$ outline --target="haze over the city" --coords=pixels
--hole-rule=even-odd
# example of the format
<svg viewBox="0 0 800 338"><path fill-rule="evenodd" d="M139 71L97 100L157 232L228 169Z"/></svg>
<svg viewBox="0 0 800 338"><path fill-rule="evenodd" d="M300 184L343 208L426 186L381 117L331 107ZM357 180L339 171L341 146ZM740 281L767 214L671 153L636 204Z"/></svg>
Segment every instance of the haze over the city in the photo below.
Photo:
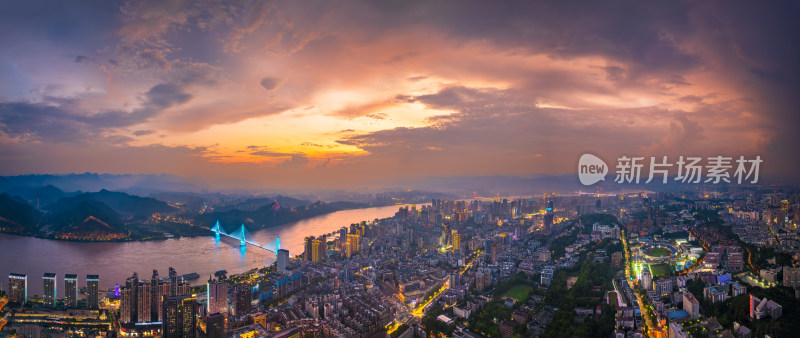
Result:
<svg viewBox="0 0 800 338"><path fill-rule="evenodd" d="M797 4L788 2L760 3L710 1L664 2L488 2L258 1L220 2L164 1L8 1L0 4L0 175L83 173L168 174L204 180L220 187L321 189L385 186L433 177L559 174L573 174L579 155L589 151L612 161L622 155L762 156L762 178L795 181L800 158L797 151L799 55Z"/></svg>

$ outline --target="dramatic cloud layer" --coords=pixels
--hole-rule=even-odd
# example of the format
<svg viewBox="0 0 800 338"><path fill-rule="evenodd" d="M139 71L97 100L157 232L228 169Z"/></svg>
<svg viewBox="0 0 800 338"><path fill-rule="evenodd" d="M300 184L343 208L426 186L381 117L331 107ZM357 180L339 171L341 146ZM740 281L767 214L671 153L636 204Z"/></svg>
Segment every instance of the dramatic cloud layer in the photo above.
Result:
<svg viewBox="0 0 800 338"><path fill-rule="evenodd" d="M277 188L336 188L372 185L437 176L571 174L581 153L590 152L613 158L622 155L662 156L695 155L763 156L763 175L774 180L797 180L800 115L800 22L797 2L760 3L720 1L630 2L350 1L129 1L41 2L5 2L0 5L0 153L4 163L0 175L67 172L164 173L201 178L226 186Z"/></svg>

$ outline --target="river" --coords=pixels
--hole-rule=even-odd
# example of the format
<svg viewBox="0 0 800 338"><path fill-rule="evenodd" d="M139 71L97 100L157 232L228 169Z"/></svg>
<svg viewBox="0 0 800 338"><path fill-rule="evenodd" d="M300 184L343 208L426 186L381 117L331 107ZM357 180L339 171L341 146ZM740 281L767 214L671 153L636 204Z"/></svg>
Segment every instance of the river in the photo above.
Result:
<svg viewBox="0 0 800 338"><path fill-rule="evenodd" d="M53 240L4 234L0 234L0 285L4 291L8 291L8 273L23 273L28 275L28 296L42 295L42 275L47 272L56 273L58 282L57 289L59 298L63 297L64 283L63 278L65 274L79 274L79 287L85 287L86 274L99 274L101 290L111 288L117 283L123 284L126 278L137 272L140 279L149 279L153 269L157 269L161 277L166 277L169 267L174 267L180 275L195 272L202 276L194 284L204 283L217 270L227 270L230 275L273 264L276 258L272 252L249 245L243 251L235 241L224 240L219 241L212 237L188 237L155 241L123 242L76 242ZM306 236L330 233L350 224L393 216L399 206L390 206L338 211L275 227L258 230L251 234L254 240L262 245L274 241L276 237L280 238L281 248L289 250L291 256L302 252Z"/></svg>

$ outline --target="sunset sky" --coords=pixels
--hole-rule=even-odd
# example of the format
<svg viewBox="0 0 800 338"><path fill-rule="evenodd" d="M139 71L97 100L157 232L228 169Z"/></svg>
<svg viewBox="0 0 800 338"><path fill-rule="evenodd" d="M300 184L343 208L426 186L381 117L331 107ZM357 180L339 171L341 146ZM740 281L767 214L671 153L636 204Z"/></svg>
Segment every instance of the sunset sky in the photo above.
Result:
<svg viewBox="0 0 800 338"><path fill-rule="evenodd" d="M221 187L306 188L340 188L373 186L433 177L505 175L574 174L578 156L588 151L612 160L621 155L663 156L694 155L763 156L762 177L798 181L800 111L800 13L797 2L679 1L535 1L515 2L479 1L55 1L2 1L0 9L0 175L81 173L164 173L205 180Z"/></svg>

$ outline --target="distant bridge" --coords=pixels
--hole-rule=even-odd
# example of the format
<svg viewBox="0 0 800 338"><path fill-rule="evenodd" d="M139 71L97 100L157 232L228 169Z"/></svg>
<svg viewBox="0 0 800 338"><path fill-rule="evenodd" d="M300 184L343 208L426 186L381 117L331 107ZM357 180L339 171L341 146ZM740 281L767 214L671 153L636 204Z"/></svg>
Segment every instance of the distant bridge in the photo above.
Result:
<svg viewBox="0 0 800 338"><path fill-rule="evenodd" d="M263 246L253 240L251 235L242 223L241 227L238 230L231 233L226 233L224 229L220 225L218 220L213 228L210 229L219 239L221 235L238 240L240 244L243 247L249 244L276 254L280 247L280 242L279 237Z"/></svg>

